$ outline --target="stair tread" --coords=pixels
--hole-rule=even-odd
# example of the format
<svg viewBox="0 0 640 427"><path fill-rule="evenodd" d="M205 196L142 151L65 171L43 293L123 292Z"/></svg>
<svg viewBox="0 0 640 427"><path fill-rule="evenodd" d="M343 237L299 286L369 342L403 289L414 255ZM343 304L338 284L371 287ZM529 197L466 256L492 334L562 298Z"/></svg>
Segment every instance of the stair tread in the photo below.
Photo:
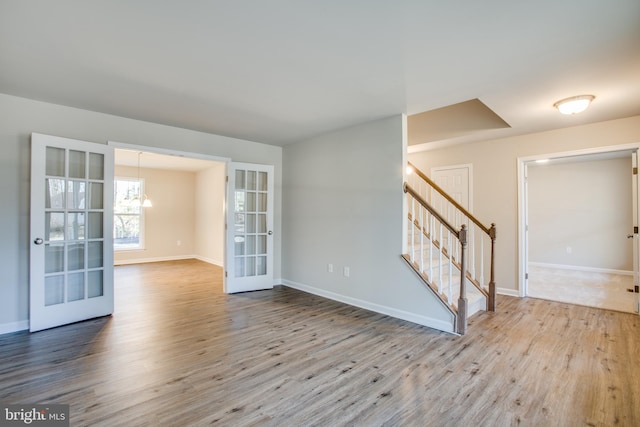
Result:
<svg viewBox="0 0 640 427"><path fill-rule="evenodd" d="M459 296L460 286L459 278L460 276L459 270L454 267L452 270L454 271L451 288L452 294L449 298L448 267L443 275L443 283L442 290L438 287L437 283L430 279L426 273L421 273L419 267L412 261L409 254L401 255L433 292L439 296L442 301L450 306L453 311L457 311L457 301ZM466 290L466 294L468 313L468 317L480 311L486 310L486 296L471 283L467 283ZM446 276L446 281L444 280Z"/></svg>

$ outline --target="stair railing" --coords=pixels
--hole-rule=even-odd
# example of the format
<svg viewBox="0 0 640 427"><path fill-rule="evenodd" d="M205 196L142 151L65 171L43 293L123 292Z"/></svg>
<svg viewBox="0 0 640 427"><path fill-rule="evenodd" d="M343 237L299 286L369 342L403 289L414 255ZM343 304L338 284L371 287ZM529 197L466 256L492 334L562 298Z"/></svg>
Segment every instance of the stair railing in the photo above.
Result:
<svg viewBox="0 0 640 427"><path fill-rule="evenodd" d="M462 260L457 247L451 251L450 255L458 269L467 272L463 275L481 292L486 296L486 310L495 312L496 304L495 265L495 252L496 226L492 223L490 227L486 226L457 201L421 171L409 162L411 171L405 184L405 193L409 189L451 226L454 230L462 230L462 226L465 225L466 245L469 253L466 262L465 268L461 268ZM421 227L426 235L432 230L426 223L422 223L415 215L410 221L415 222L421 222ZM443 244L437 239L433 239L434 243Z"/></svg>
<svg viewBox="0 0 640 427"><path fill-rule="evenodd" d="M462 224L459 231L452 225L420 196L415 190L405 183L404 192L408 195L411 224L410 228L409 243L411 249L406 259L422 276L424 280L441 299L449 304L449 309L455 316L454 330L461 335L466 334L468 305L466 294L466 275L459 272L466 270L467 256L467 233L466 224ZM454 281L459 278L459 289L455 289L458 294L457 302L454 296ZM455 245L454 240L459 242L459 246ZM456 258L453 256L455 247Z"/></svg>

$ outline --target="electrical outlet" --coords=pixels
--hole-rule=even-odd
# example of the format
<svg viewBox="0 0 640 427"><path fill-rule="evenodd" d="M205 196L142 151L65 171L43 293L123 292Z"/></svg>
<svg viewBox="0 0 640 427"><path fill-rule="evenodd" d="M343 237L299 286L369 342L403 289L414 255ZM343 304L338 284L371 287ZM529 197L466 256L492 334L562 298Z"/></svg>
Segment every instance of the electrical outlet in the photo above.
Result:
<svg viewBox="0 0 640 427"><path fill-rule="evenodd" d="M327 270L329 273L333 273L334 270L333 265L334 264L329 263L327 266Z"/></svg>
<svg viewBox="0 0 640 427"><path fill-rule="evenodd" d="M571 254L572 252L572 248L571 246L567 246L566 248L566 252L567 254Z"/></svg>
<svg viewBox="0 0 640 427"><path fill-rule="evenodd" d="M343 269L343 273L344 277L350 277L350 268L348 267L344 267Z"/></svg>
<svg viewBox="0 0 640 427"><path fill-rule="evenodd" d="M182 243L181 240L177 240L177 246L181 246Z"/></svg>

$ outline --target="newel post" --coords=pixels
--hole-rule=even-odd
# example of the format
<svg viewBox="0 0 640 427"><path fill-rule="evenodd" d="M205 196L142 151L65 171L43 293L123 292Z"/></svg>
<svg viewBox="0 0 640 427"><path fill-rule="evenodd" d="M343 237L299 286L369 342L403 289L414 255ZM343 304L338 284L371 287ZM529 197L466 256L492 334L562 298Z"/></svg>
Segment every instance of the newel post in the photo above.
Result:
<svg viewBox="0 0 640 427"><path fill-rule="evenodd" d="M461 247L460 266L461 273L460 276L460 293L457 306L457 314L456 329L458 334L463 335L466 333L467 325L467 311L466 284L466 259L467 237L467 232L466 225L463 224L458 234Z"/></svg>
<svg viewBox="0 0 640 427"><path fill-rule="evenodd" d="M491 239L490 271L489 293L488 302L488 310L496 312L496 296L495 273L495 250L496 232L496 228L495 223L492 222L489 235Z"/></svg>

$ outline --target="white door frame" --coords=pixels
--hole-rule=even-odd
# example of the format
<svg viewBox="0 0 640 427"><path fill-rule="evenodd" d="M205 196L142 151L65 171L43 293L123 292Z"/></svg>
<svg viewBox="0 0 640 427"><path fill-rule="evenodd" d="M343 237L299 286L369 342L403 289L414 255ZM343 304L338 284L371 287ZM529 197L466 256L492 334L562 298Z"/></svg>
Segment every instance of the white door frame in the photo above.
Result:
<svg viewBox="0 0 640 427"><path fill-rule="evenodd" d="M114 147L114 149L120 149L167 155L202 160L224 163L225 176L228 176L229 166L232 160L231 158L203 154L185 151L153 147L144 145L125 143L114 141L108 141L107 145ZM225 234L225 242L223 246L223 269L226 270L227 262L227 253L226 232ZM227 189L225 186L224 193L224 200L222 208L224 217L226 219L227 205ZM226 288L226 278L223 273L223 288Z"/></svg>
<svg viewBox="0 0 640 427"><path fill-rule="evenodd" d="M527 164L538 160L551 159L580 156L581 155L610 153L620 151L640 150L640 142L628 144L617 145L578 150L534 155L517 158L518 200L518 296L525 297L528 293L526 276L528 261L528 234L526 231L526 215L528 208L528 201L526 197L525 182Z"/></svg>

